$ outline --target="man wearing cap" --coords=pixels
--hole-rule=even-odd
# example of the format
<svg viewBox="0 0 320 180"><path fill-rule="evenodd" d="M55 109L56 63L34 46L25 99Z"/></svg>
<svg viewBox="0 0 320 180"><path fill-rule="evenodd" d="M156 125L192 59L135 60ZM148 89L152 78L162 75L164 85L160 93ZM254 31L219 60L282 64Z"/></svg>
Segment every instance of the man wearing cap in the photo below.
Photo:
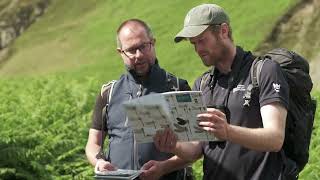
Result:
<svg viewBox="0 0 320 180"><path fill-rule="evenodd" d="M200 127L220 139L220 142L177 142L176 137L171 130L167 130L163 133L157 133L155 140L157 148L165 152L173 152L183 159L196 160L203 156L203 163L204 179L233 180L263 179L270 180L283 178L282 170L284 165L280 151L284 141L286 120L288 104L288 86L279 65L272 61L266 61L262 67L260 78L260 91L255 93L249 105L244 105L244 94L250 82L250 67L255 57L249 52L235 45L233 41L229 17L220 6L213 4L204 4L192 8L185 17L183 29L176 36L174 41L189 40L205 66L213 68L205 73L196 80L193 90L202 90L208 108L206 113L198 114Z"/></svg>

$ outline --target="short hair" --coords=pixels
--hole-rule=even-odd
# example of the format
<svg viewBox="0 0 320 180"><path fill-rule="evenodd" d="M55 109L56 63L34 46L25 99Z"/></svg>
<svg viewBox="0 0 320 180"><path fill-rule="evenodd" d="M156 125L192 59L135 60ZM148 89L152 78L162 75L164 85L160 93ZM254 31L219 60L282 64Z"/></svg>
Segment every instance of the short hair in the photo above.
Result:
<svg viewBox="0 0 320 180"><path fill-rule="evenodd" d="M142 26L145 30L147 34L150 39L153 39L153 34L151 30L150 26L148 26L148 24L143 21L139 19L129 19L125 21L118 27L117 32L116 41L117 39L117 47L119 48L123 47L122 46L121 42L119 38L119 34L120 32L123 28L124 27L129 24L136 24Z"/></svg>
<svg viewBox="0 0 320 180"><path fill-rule="evenodd" d="M219 32L221 28L220 29L221 25L222 24L216 24L214 25L210 25L210 27L209 27L212 33L214 33ZM229 24L228 22L227 24L229 28L229 30L228 37L229 37L232 42L233 40L232 33L232 29L230 25Z"/></svg>

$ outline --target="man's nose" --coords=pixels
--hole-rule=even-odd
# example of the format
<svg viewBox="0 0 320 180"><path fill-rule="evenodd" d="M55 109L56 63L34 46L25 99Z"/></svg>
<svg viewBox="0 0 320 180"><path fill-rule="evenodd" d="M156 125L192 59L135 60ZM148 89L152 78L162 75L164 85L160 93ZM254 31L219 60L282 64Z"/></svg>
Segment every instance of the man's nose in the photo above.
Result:
<svg viewBox="0 0 320 180"><path fill-rule="evenodd" d="M138 50L137 48L136 53L135 55L136 59L141 59L139 58L143 57L143 54L139 48Z"/></svg>

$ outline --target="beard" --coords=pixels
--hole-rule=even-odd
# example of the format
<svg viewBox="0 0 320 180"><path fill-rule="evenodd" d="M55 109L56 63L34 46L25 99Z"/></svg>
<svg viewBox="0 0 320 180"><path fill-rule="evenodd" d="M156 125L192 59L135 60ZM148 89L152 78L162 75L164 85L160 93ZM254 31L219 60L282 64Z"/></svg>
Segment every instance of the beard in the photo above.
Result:
<svg viewBox="0 0 320 180"><path fill-rule="evenodd" d="M227 46L217 37L217 40L215 46L215 50L210 52L205 53L207 54L206 57L201 57L203 64L208 67L212 66L216 66L219 63L224 62L224 60L230 52Z"/></svg>
<svg viewBox="0 0 320 180"><path fill-rule="evenodd" d="M152 64L148 62L146 62L148 67L147 66L147 70L144 70L136 68L135 65L133 65L125 64L125 67L127 71L139 77L147 75L150 72Z"/></svg>
<svg viewBox="0 0 320 180"><path fill-rule="evenodd" d="M217 63L223 62L226 57L229 57L227 56L229 52L230 53L227 47L223 44L220 45L221 48L219 49L219 53L215 58L214 62L214 66L216 66Z"/></svg>

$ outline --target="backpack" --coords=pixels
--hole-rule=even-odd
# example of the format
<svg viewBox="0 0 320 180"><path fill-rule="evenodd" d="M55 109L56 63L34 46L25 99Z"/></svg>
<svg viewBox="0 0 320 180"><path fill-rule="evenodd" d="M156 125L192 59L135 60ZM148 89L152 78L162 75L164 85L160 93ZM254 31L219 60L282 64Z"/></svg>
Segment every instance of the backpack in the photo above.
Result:
<svg viewBox="0 0 320 180"><path fill-rule="evenodd" d="M309 148L316 108L316 100L312 99L310 94L313 84L309 72L309 64L303 57L294 52L282 48L278 48L270 51L264 55L256 58L252 64L250 71L251 80L252 84L249 85L245 93L244 98L245 101L244 106L250 106L251 92L259 90L259 80L261 69L265 60L270 59L280 64L280 66L288 83L290 89L289 100L289 107L286 120L285 137L284 143L282 148L286 157L292 160L296 163L298 172L302 170L308 161L309 155Z"/></svg>
<svg viewBox="0 0 320 180"><path fill-rule="evenodd" d="M103 146L104 148L104 142L105 130L104 132L105 127L105 123L107 120L106 118L107 108L112 97L112 93L114 86L117 81L116 80L112 80L106 84L103 84L100 91L100 95L104 103L105 101L106 103L107 104L103 107L101 115L102 124L101 139L100 144L101 142L101 147L97 155L96 156L97 159L102 159L106 160L104 153ZM106 93L106 96L103 96L104 93Z"/></svg>

